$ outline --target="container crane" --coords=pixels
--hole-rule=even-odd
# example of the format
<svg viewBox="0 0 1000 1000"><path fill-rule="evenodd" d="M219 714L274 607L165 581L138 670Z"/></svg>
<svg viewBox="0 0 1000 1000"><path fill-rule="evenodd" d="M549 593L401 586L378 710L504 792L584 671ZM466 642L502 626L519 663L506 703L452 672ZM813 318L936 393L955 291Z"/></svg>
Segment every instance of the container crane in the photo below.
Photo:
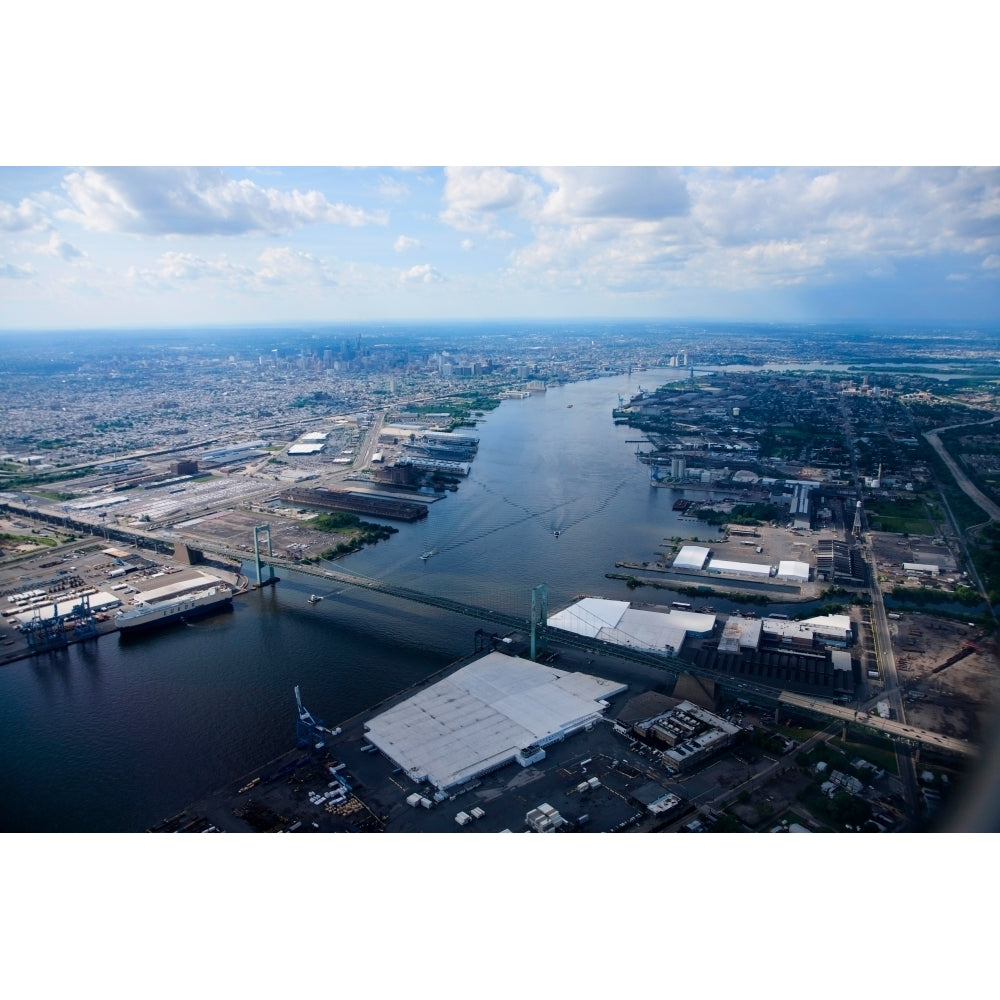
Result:
<svg viewBox="0 0 1000 1000"><path fill-rule="evenodd" d="M298 712L296 727L297 742L301 746L312 746L316 749L322 749L325 745L324 735L337 736L342 732L341 728L331 729L324 726L321 720L316 719L302 704L299 685L296 685L294 689Z"/></svg>

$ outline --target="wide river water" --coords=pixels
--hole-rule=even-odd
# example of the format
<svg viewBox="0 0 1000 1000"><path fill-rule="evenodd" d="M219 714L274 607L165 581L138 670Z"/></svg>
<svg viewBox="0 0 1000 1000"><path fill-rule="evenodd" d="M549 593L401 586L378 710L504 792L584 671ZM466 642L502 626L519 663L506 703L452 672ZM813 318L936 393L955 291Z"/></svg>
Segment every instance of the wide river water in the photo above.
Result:
<svg viewBox="0 0 1000 1000"><path fill-rule="evenodd" d="M146 828L294 746L296 683L310 711L332 725L366 710L473 649L478 620L362 591L331 589L315 578L284 573L278 586L248 593L235 600L232 612L126 641L116 634L0 667L0 831L138 831ZM479 424L480 450L459 490L430 505L429 516L383 542L337 563L340 568L529 617L531 587L547 583L550 613L582 594L669 603L669 592L629 591L623 582L605 578L618 560L651 561L666 537L692 535L699 526L676 520L672 490L650 487L647 467L635 458L637 431L613 423L611 410L622 396L684 376L675 368L568 384L522 400L505 401ZM323 594L324 601L310 606L310 593ZM714 537L714 530L702 527L700 537Z"/></svg>

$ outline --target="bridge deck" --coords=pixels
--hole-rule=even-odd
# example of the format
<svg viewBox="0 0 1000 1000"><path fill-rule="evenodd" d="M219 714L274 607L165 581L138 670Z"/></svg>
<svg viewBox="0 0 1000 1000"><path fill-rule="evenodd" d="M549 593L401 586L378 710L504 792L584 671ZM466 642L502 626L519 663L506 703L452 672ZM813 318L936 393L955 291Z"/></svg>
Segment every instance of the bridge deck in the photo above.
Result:
<svg viewBox="0 0 1000 1000"><path fill-rule="evenodd" d="M774 707L783 704L832 721L841 721L879 731L893 739L914 743L967 756L975 756L975 748L966 743L929 731L857 713L854 709L748 681L738 681L667 654L617 644L545 625L538 628L537 635L542 644L551 643L638 662L678 676L685 673L712 681L719 688L733 695ZM334 570L281 557L262 555L262 562L275 567L445 610L525 633L531 630L531 622L525 618L347 572ZM252 561L247 553L214 544L198 542L192 546L243 562Z"/></svg>

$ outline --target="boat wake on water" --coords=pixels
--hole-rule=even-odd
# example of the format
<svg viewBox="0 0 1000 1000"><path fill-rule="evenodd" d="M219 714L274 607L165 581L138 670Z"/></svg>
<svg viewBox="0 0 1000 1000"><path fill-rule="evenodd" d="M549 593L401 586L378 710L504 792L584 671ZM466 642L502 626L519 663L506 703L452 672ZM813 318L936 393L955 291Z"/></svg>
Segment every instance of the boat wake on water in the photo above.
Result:
<svg viewBox="0 0 1000 1000"><path fill-rule="evenodd" d="M498 532L504 531L510 528L538 518L572 502L567 500L538 511L529 511L523 516L502 524L483 530L453 543L436 548L421 556L424 561L432 555L450 551L480 540ZM522 511L528 509L521 506Z"/></svg>

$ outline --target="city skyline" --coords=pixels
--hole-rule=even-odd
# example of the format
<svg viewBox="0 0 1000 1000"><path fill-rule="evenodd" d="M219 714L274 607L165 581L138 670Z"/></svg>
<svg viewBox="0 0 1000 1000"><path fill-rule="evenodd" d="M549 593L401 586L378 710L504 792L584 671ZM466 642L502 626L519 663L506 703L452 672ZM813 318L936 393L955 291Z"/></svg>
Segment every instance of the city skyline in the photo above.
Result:
<svg viewBox="0 0 1000 1000"><path fill-rule="evenodd" d="M592 317L818 322L856 320L979 323L995 318L1000 302L1000 169L983 167L737 168L625 167L599 168L498 167L62 168L0 168L0 274L4 329L55 329L233 323L408 321Z"/></svg>

